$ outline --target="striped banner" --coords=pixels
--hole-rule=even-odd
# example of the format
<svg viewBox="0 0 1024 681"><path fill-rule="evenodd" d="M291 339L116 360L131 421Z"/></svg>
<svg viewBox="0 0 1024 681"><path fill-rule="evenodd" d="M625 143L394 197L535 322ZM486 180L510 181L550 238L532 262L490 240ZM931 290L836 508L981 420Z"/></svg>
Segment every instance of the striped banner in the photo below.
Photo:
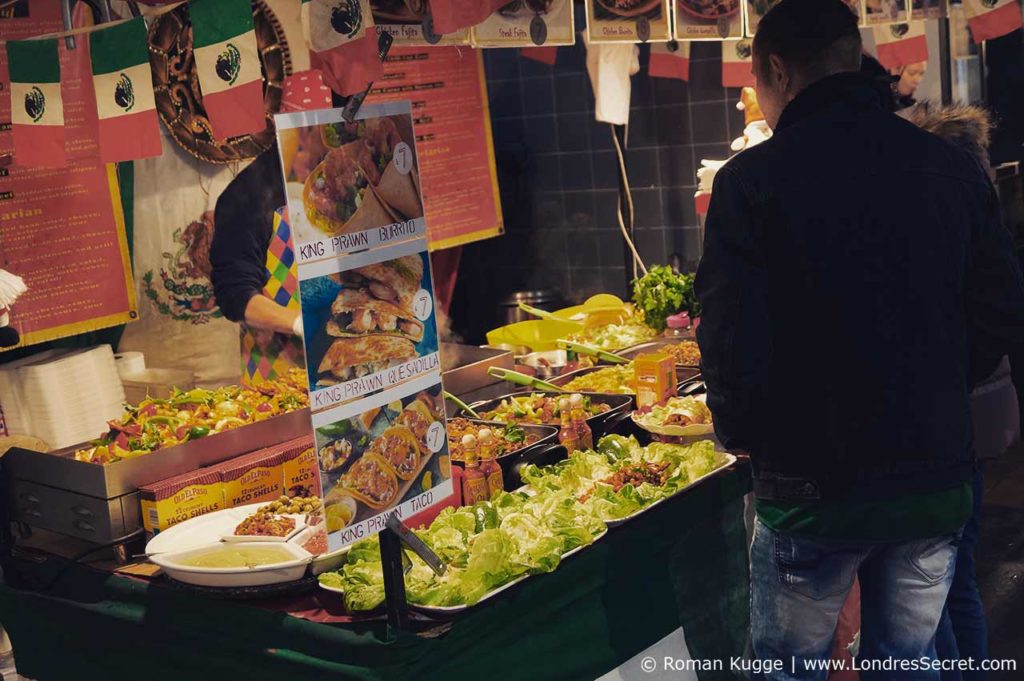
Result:
<svg viewBox="0 0 1024 681"><path fill-rule="evenodd" d="M15 164L27 167L64 167L67 162L64 145L65 139L63 103L61 92L59 56L57 38L40 40L8 41L6 45L10 78L11 112Z"/></svg>
<svg viewBox="0 0 1024 681"><path fill-rule="evenodd" d="M929 56L924 21L878 26L872 28L876 42L878 61L886 68L890 70L898 69L909 64L927 61Z"/></svg>
<svg viewBox="0 0 1024 681"><path fill-rule="evenodd" d="M722 86L738 88L754 86L754 77L752 71L752 51L750 39L728 40L722 42Z"/></svg>
<svg viewBox="0 0 1024 681"><path fill-rule="evenodd" d="M1024 26L1020 3L1016 0L963 0L963 6L973 40L978 43L1006 35Z"/></svg>
<svg viewBox="0 0 1024 681"><path fill-rule="evenodd" d="M649 76L676 79L688 82L690 77L690 43L685 40L674 44L675 50L670 49L671 43L652 43L648 70Z"/></svg>

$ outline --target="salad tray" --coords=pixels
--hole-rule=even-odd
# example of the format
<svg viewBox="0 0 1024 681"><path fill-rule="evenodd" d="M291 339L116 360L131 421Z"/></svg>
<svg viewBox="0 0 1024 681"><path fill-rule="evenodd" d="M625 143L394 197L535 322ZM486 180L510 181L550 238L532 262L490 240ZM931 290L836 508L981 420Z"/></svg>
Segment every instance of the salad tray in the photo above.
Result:
<svg viewBox="0 0 1024 681"><path fill-rule="evenodd" d="M606 404L610 407L608 411L588 417L587 421L597 438L612 418L628 411L634 399L629 395L600 394L594 393L581 393L596 403ZM509 393L491 400L474 403L469 406L479 414L493 410L500 406L503 400L517 398L529 394L537 394L547 396L565 396L565 393L556 393L534 390L529 393L517 392ZM474 418L469 414L461 410L455 415L467 418ZM557 426L558 424L545 424Z"/></svg>
<svg viewBox="0 0 1024 681"><path fill-rule="evenodd" d="M526 573L503 585L492 590L480 598L476 603L469 605L447 606L428 606L409 603L409 609L437 618L454 616L476 607L534 576ZM603 538L607 535L608 529L595 537L591 544L577 547L563 554L561 559L564 560L580 552ZM333 593L344 595L344 589L320 584L320 588Z"/></svg>
<svg viewBox="0 0 1024 681"><path fill-rule="evenodd" d="M136 491L140 486L221 462L239 455L310 434L311 428L308 408L291 412L262 421L155 451L151 453L106 464L99 464L75 460L73 453L90 445L85 443L47 453L17 448L12 448L3 459L11 477L102 499L110 499Z"/></svg>
<svg viewBox="0 0 1024 681"><path fill-rule="evenodd" d="M726 462L721 466L696 479L674 493L638 510L631 514L622 518L605 521L609 528L618 527L647 512L661 504L668 501L689 490L706 480L721 473L730 468L737 462L737 457L729 453L725 453Z"/></svg>

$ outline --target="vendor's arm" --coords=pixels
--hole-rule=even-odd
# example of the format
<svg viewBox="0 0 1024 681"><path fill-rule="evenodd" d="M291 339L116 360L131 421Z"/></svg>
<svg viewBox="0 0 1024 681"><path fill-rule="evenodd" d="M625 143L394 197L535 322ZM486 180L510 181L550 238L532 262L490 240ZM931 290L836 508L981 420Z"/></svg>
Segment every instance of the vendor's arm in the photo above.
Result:
<svg viewBox="0 0 1024 681"><path fill-rule="evenodd" d="M301 335L301 325L300 314L298 310L283 307L268 297L259 294L251 297L246 307L244 319L247 325L254 328L271 330L277 333Z"/></svg>
<svg viewBox="0 0 1024 681"><path fill-rule="evenodd" d="M696 292L703 309L697 334L702 356L702 374L708 389L707 403L713 414L716 433L723 445L730 450L756 450L757 414L765 382L770 350L770 319L767 306L767 274L763 254L753 234L753 208L740 177L727 166L716 175L706 226L704 249L695 284Z"/></svg>
<svg viewBox="0 0 1024 681"><path fill-rule="evenodd" d="M275 147L260 156L234 179L217 201L214 217L215 229L211 250L212 280L217 301L226 318L236 322L246 321L257 327L248 317L250 301L256 297L261 297L268 275L266 268L267 253L273 230L273 212L285 204L278 154ZM258 321L266 318L258 311L265 306L259 302L254 320Z"/></svg>

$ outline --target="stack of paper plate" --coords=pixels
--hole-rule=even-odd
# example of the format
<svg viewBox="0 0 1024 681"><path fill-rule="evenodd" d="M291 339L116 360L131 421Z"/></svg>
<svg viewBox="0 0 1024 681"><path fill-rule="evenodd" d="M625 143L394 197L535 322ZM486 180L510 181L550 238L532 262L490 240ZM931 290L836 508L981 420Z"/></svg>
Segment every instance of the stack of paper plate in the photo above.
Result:
<svg viewBox="0 0 1024 681"><path fill-rule="evenodd" d="M107 430L106 422L121 415L124 395L111 347L104 345L85 349L46 352L0 368L0 402L3 406L9 432L13 435L29 435L43 440L56 449L88 441L97 437Z"/></svg>

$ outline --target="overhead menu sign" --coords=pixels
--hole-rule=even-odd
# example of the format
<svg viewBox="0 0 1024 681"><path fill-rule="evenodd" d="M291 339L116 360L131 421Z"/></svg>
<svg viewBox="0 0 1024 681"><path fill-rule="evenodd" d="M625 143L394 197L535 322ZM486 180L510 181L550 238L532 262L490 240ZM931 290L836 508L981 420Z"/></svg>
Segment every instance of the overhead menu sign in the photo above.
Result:
<svg viewBox="0 0 1024 681"><path fill-rule="evenodd" d="M355 122L345 123L340 108L276 116L276 123L295 242L312 415L331 551L382 530L389 514L408 517L445 500L452 490L441 388L438 337L417 154L409 102L364 106Z"/></svg>

